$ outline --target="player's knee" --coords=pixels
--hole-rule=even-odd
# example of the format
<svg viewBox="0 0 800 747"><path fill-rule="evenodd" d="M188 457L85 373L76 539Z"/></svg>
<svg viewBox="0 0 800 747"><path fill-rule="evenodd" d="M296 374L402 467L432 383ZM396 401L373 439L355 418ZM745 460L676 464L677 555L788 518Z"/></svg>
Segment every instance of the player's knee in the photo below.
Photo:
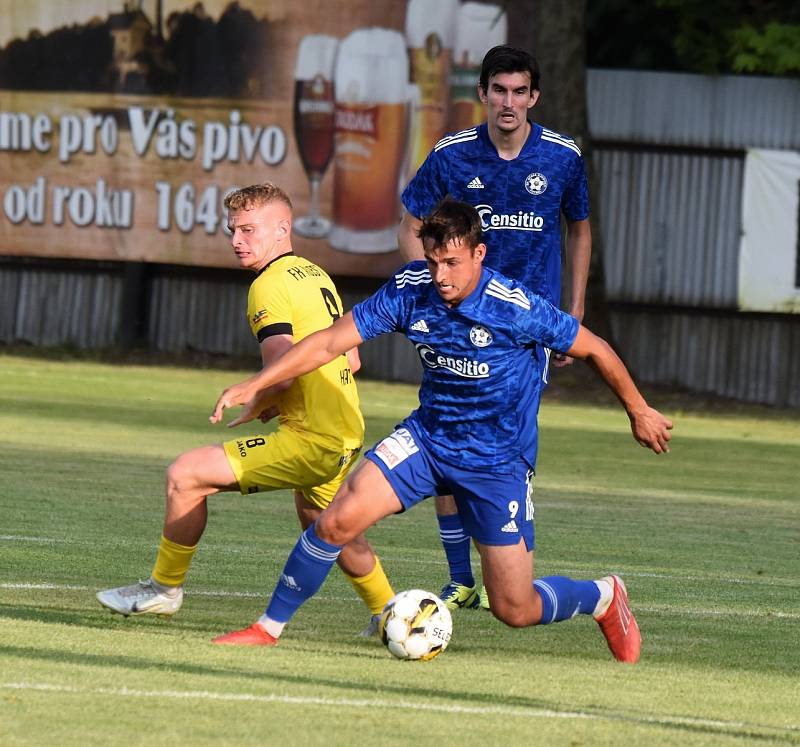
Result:
<svg viewBox="0 0 800 747"><path fill-rule="evenodd" d="M168 500L177 501L186 497L188 492L194 485L195 481L193 472L190 461L185 453L175 459L169 466L166 471L166 491Z"/></svg>
<svg viewBox="0 0 800 747"><path fill-rule="evenodd" d="M335 510L332 506L322 512L316 523L315 530L318 537L329 544L338 545L343 545L347 544L357 536L346 513L341 511Z"/></svg>
<svg viewBox="0 0 800 747"><path fill-rule="evenodd" d="M180 457L179 457L167 467L165 478L167 494L169 496L174 494L178 489L178 487L182 480L182 470L180 462Z"/></svg>

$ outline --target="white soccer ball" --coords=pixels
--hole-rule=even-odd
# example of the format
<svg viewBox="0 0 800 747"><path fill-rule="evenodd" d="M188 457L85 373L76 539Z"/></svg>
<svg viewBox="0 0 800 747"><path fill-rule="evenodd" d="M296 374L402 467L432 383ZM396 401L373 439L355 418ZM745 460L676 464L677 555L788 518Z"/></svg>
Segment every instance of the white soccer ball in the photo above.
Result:
<svg viewBox="0 0 800 747"><path fill-rule="evenodd" d="M396 658L406 660L430 660L446 649L450 640L452 631L452 620L450 612L442 601L434 594L423 590L415 589L399 593L386 604L381 616L379 631L382 641Z"/></svg>

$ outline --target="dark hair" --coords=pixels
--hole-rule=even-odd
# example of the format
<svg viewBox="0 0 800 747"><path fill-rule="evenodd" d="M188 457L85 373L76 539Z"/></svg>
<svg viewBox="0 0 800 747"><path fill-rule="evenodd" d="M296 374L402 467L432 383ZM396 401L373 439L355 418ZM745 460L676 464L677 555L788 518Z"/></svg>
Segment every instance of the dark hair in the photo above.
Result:
<svg viewBox="0 0 800 747"><path fill-rule="evenodd" d="M488 90L489 80L492 76L502 73L526 72L530 74L531 90L540 90L540 72L538 63L532 55L525 50L507 45L494 46L487 52L483 59L479 81L479 85L485 94Z"/></svg>
<svg viewBox="0 0 800 747"><path fill-rule="evenodd" d="M279 187L273 183L267 182L238 189L228 195L223 202L226 209L235 211L248 210L261 207L275 201L283 202L291 210L293 205L287 194Z"/></svg>
<svg viewBox="0 0 800 747"><path fill-rule="evenodd" d="M417 234L422 242L431 241L434 249L442 248L452 241L464 240L472 251L482 242L482 232L480 216L475 208L468 203L456 200L448 195L437 203L433 210L423 220Z"/></svg>

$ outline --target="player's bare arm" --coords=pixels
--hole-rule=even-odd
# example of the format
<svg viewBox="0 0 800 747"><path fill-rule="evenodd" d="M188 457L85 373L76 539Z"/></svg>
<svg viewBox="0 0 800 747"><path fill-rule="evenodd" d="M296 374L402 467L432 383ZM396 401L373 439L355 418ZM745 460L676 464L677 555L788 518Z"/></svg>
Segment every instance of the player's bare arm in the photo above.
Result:
<svg viewBox="0 0 800 747"><path fill-rule="evenodd" d="M230 423L230 427L252 420L259 414L253 401L259 392L281 382L295 378L318 368L359 345L363 341L352 318L352 313L348 312L345 316L337 320L329 327L310 335L291 347L278 359L253 376L223 391L216 404L213 412L209 419L213 424L221 421L224 409L247 403L240 416Z"/></svg>
<svg viewBox="0 0 800 747"><path fill-rule="evenodd" d="M422 223L420 219L406 211L401 221L398 232L398 246L401 254L405 262L424 259L424 251L422 243L419 238L418 231Z"/></svg>
<svg viewBox="0 0 800 747"><path fill-rule="evenodd" d="M585 300L592 249L592 238L589 218L577 221L567 221L566 252L569 280L570 302L568 313L583 322L585 310Z"/></svg>
<svg viewBox="0 0 800 747"><path fill-rule="evenodd" d="M566 248L567 270L569 281L569 294L570 302L568 313L582 322L585 311L585 298L588 279L591 255L591 231L589 218L577 221L567 221ZM573 358L562 353L554 353L552 357L553 367L560 368L572 364Z"/></svg>
<svg viewBox="0 0 800 747"><path fill-rule="evenodd" d="M261 422L267 422L280 414L280 395L292 385L293 379L279 383L259 392L257 396L253 398L253 409ZM268 366L283 355L292 345L292 337L288 335L274 335L264 339L260 344L262 367Z"/></svg>
<svg viewBox="0 0 800 747"><path fill-rule="evenodd" d="M350 369L352 374L356 373L360 370L361 366L361 362L360 355L358 349L354 347L347 351L346 355L347 357L348 365Z"/></svg>
<svg viewBox="0 0 800 747"><path fill-rule="evenodd" d="M623 405L629 417L634 438L643 446L651 449L656 453L665 453L669 451L668 443L671 437L672 422L646 403L623 363L606 341L581 326L574 342L568 353L572 356L587 360L598 372Z"/></svg>

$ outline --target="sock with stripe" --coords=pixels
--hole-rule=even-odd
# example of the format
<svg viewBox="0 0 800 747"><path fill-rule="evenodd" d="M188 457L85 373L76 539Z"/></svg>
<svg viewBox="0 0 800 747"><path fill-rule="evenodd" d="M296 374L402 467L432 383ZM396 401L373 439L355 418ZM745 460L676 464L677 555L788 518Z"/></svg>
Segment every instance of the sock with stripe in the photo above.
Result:
<svg viewBox="0 0 800 747"><path fill-rule="evenodd" d="M278 637L283 627L291 618L300 606L318 591L341 552L342 547L329 544L316 536L315 523L310 525L300 537L290 554L264 615L259 621L271 635ZM274 621L279 626L271 626Z"/></svg>
<svg viewBox="0 0 800 747"><path fill-rule="evenodd" d="M471 539L464 531L460 517L458 513L449 515L437 515L440 537L448 564L451 581L468 586L474 586L475 582L470 561Z"/></svg>
<svg viewBox="0 0 800 747"><path fill-rule="evenodd" d="M540 595L543 607L541 621L537 624L547 624L563 621L571 618L578 614L594 614L601 596L601 591L596 581L581 581L562 576L547 576L536 580L533 585Z"/></svg>

